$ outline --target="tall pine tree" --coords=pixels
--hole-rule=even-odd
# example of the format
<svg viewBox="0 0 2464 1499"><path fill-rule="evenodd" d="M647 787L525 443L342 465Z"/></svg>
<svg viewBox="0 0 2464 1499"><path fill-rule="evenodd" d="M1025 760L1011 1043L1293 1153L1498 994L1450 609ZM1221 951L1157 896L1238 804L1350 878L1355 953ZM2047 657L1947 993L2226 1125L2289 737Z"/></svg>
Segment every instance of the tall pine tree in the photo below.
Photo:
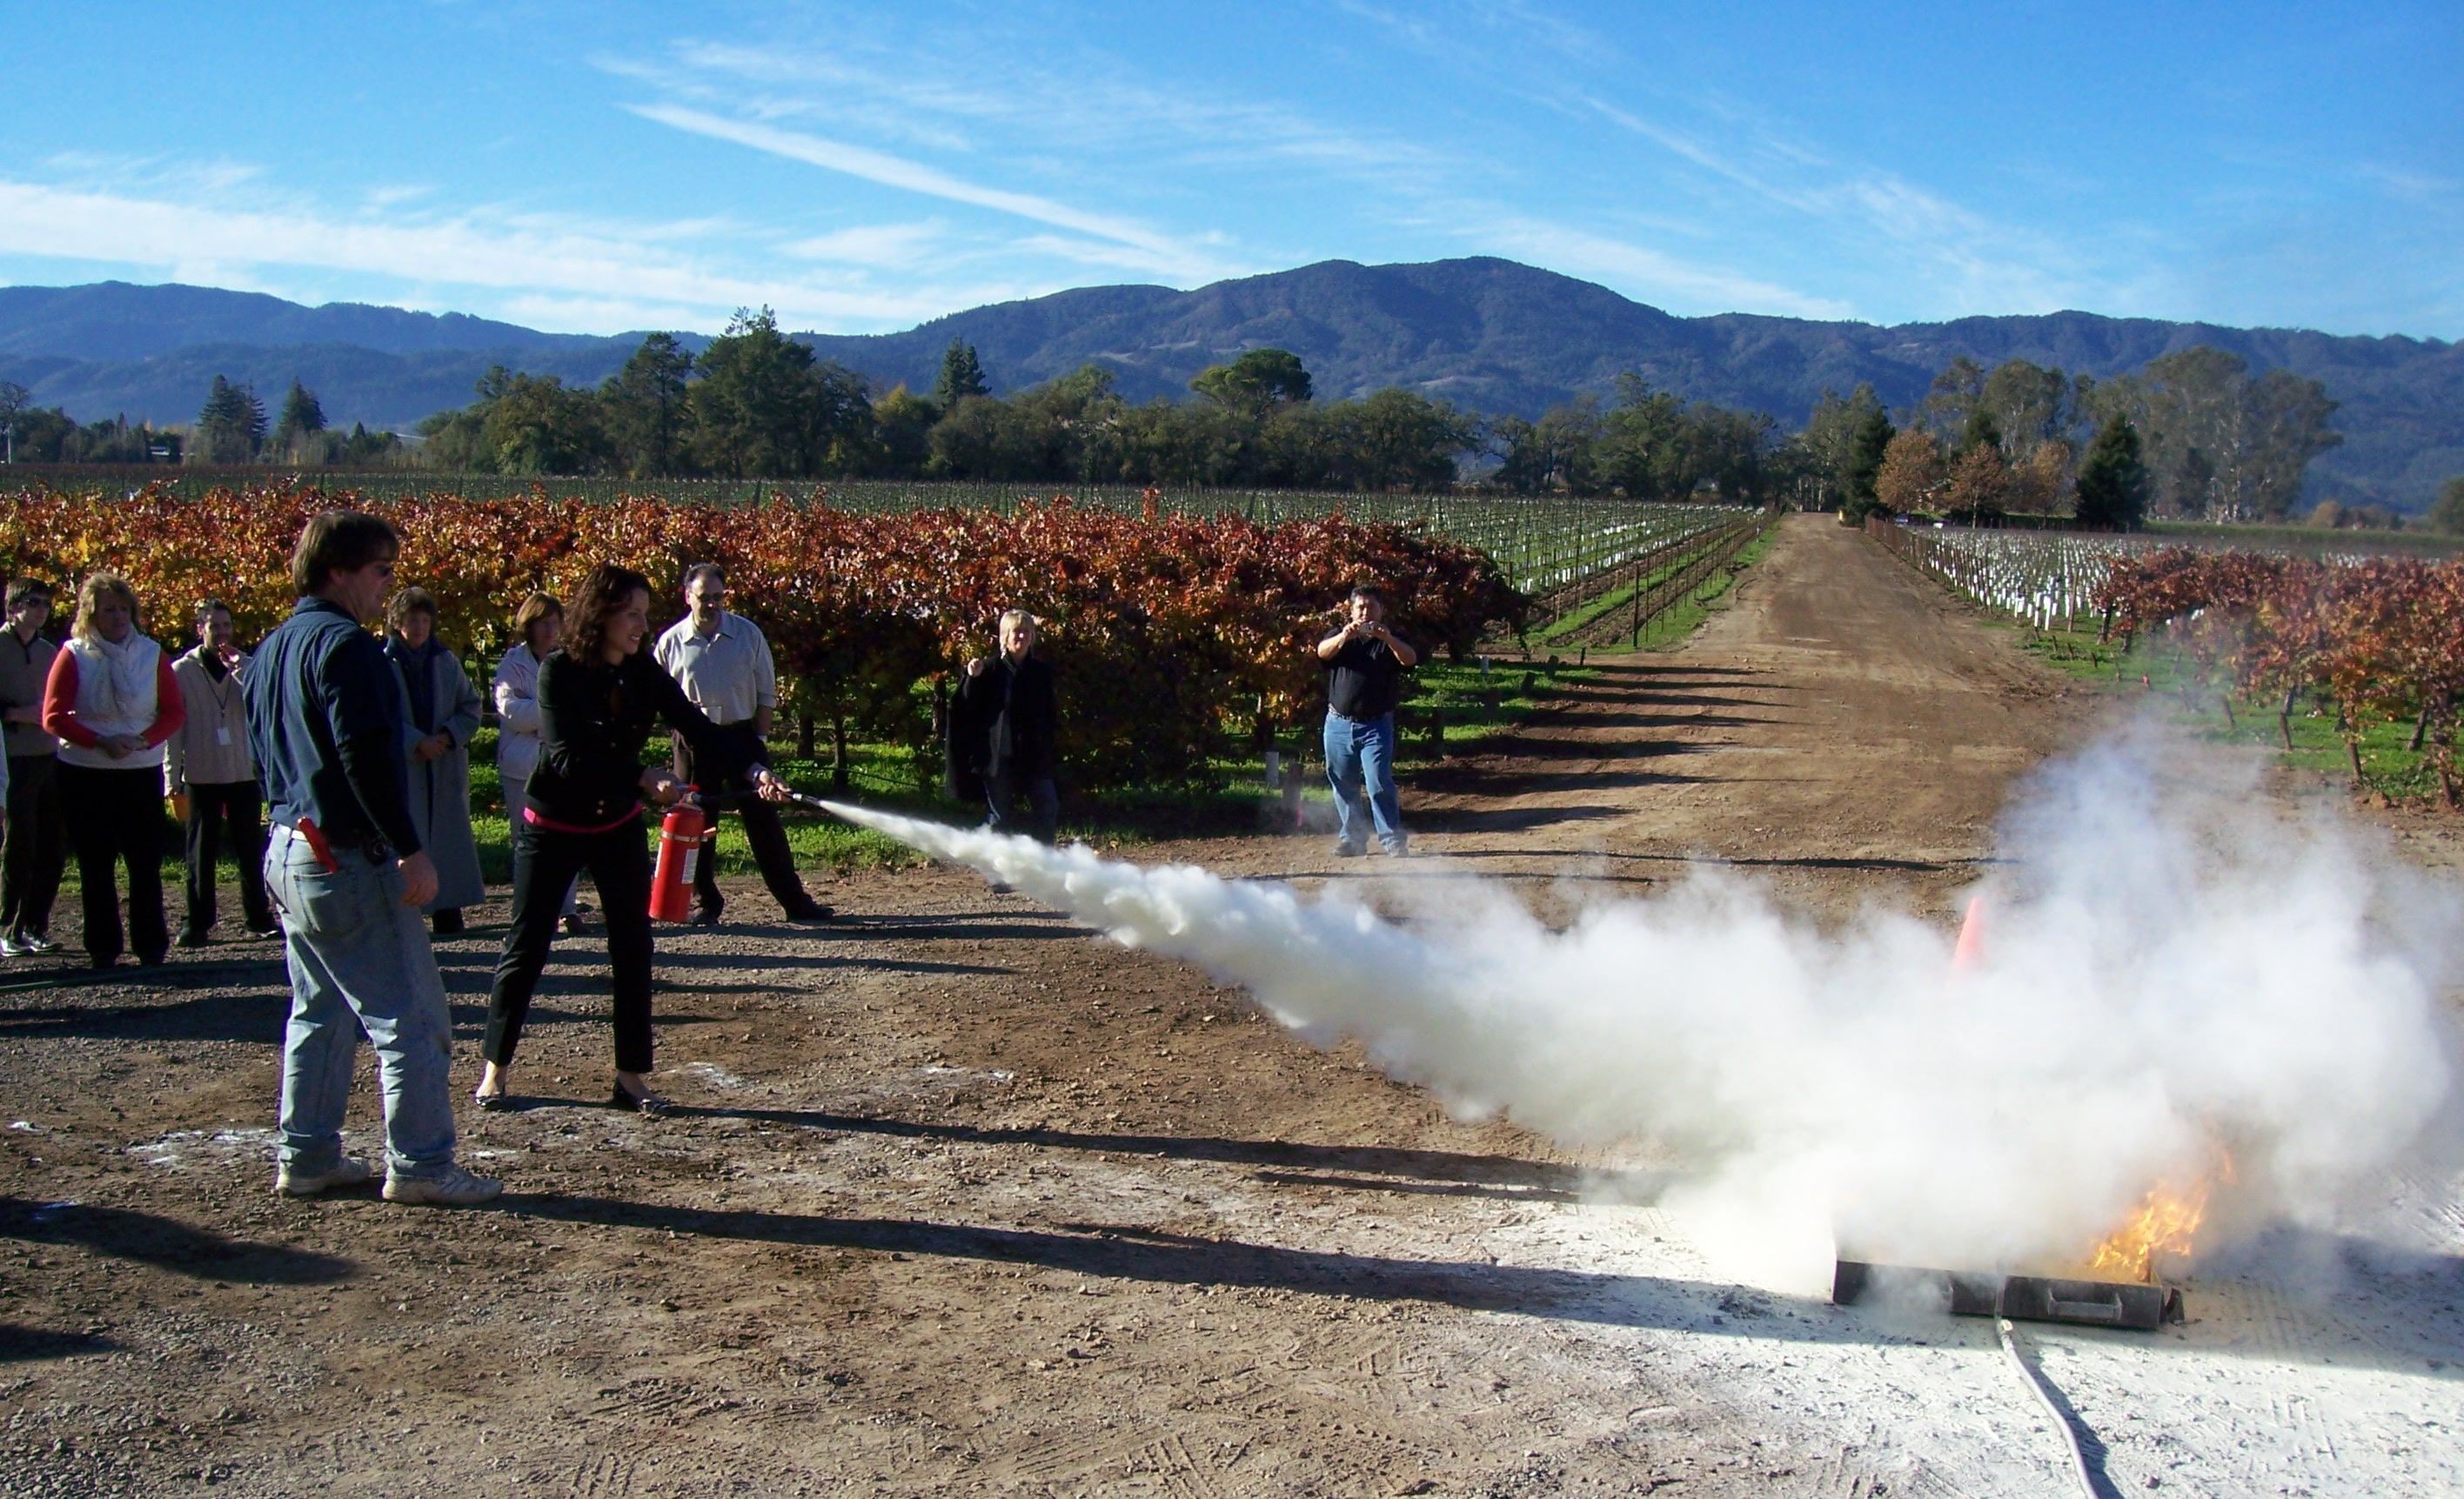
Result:
<svg viewBox="0 0 2464 1499"><path fill-rule="evenodd" d="M2138 529L2144 519L2148 498L2148 480L2137 430L2125 417L2116 415L2101 429L2080 464L2077 484L2076 518L2079 525L2121 530Z"/></svg>
<svg viewBox="0 0 2464 1499"><path fill-rule="evenodd" d="M605 423L625 471L634 478L672 475L685 472L692 417L687 399L688 384L694 364L693 357L671 333L649 333L621 370L604 383L600 392Z"/></svg>
<svg viewBox="0 0 2464 1499"><path fill-rule="evenodd" d="M197 422L197 448L199 455L209 463L249 462L255 458L267 433L267 420L263 405L248 387L236 386L217 373Z"/></svg>
<svg viewBox="0 0 2464 1499"><path fill-rule="evenodd" d="M933 399L935 406L946 413L962 397L989 394L988 385L976 350L961 339L954 338L943 356L940 372L935 386Z"/></svg>
<svg viewBox="0 0 2464 1499"><path fill-rule="evenodd" d="M275 452L289 455L309 438L324 430L327 423L317 397L295 377L273 432L272 445Z"/></svg>

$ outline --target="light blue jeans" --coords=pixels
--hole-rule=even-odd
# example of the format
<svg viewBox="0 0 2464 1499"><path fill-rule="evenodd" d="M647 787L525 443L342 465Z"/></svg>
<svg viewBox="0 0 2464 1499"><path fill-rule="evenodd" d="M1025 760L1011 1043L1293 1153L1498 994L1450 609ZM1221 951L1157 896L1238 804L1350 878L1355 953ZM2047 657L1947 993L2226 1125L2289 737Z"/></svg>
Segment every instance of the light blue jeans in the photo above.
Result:
<svg viewBox="0 0 2464 1499"><path fill-rule="evenodd" d="M1335 800L1339 846L1355 850L1366 847L1358 806L1365 788L1369 815L1381 845L1390 852L1401 852L1408 839L1400 821L1397 793L1393 769L1396 720L1391 713L1370 721L1352 720L1329 709L1325 721L1324 744L1328 780Z"/></svg>
<svg viewBox="0 0 2464 1499"><path fill-rule="evenodd" d="M285 1038L279 1120L279 1156L283 1163L307 1172L329 1170L341 1155L341 1137L360 1034L363 1027L378 1057L389 1173L409 1178L438 1175L452 1164L455 1139L449 1074L451 1025L447 999L421 914L402 903L402 876L393 861L372 862L364 853L337 849L338 871L325 873L306 841L293 828L278 825L270 830L264 867L268 890L283 920L293 1003Z"/></svg>

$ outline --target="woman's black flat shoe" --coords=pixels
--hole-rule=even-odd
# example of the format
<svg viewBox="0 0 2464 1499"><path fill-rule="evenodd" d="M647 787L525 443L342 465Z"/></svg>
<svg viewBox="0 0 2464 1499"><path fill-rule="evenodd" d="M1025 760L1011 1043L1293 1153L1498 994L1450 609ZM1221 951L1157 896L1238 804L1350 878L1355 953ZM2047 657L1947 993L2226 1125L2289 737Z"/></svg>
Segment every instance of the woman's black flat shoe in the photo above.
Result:
<svg viewBox="0 0 2464 1499"><path fill-rule="evenodd" d="M509 1092L501 1091L494 1093L482 1092L473 1093L474 1106L483 1112L504 1112L513 1109L514 1101Z"/></svg>
<svg viewBox="0 0 2464 1499"><path fill-rule="evenodd" d="M612 1091L609 1106L620 1111L632 1112L654 1117L667 1117L673 1110L671 1101L658 1093L648 1091L638 1094L629 1093L619 1084Z"/></svg>

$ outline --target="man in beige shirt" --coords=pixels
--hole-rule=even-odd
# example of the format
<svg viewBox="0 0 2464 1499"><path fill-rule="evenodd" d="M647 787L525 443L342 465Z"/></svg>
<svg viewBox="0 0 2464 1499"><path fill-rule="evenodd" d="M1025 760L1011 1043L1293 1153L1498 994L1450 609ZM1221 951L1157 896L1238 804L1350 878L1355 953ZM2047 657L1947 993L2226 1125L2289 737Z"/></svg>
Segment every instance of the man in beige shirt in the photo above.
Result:
<svg viewBox="0 0 2464 1499"><path fill-rule="evenodd" d="M689 614L661 635L653 650L654 659L681 685L687 697L726 733L743 739L749 762L767 760L762 745L775 720L778 699L775 665L766 638L754 623L725 608L726 578L719 565L704 562L687 569L685 593ZM755 798L721 798L712 793L703 799L715 821L724 803L737 811L762 880L789 921L824 921L832 917L831 908L813 899L802 882L783 826L772 806ZM723 902L716 879L715 859L705 856L696 862L694 925L717 924ZM691 751L679 735L673 747L677 779L697 785Z"/></svg>

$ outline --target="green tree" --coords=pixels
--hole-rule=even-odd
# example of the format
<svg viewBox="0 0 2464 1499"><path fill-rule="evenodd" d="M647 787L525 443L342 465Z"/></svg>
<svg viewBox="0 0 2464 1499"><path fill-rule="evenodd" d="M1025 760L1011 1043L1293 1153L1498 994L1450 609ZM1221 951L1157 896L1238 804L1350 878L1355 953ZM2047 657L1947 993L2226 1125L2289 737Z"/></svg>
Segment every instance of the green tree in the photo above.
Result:
<svg viewBox="0 0 2464 1499"><path fill-rule="evenodd" d="M2322 383L2276 368L2259 377L2249 388L2240 433L2249 456L2247 479L2250 505L2256 515L2271 520L2285 518L2297 505L2310 461L2343 443L2344 439L2329 426L2338 404L2327 396Z"/></svg>
<svg viewBox="0 0 2464 1499"><path fill-rule="evenodd" d="M449 473L492 473L495 459L486 451L482 433L482 408L475 403L469 407L436 412L421 420L414 429L422 438L419 457L427 467Z"/></svg>
<svg viewBox="0 0 2464 1499"><path fill-rule="evenodd" d="M2081 461L2076 486L2076 518L2081 526L2130 531L2142 525L2148 502L2148 481L2138 430L2125 415L2107 418Z"/></svg>
<svg viewBox="0 0 2464 1499"><path fill-rule="evenodd" d="M872 403L872 422L877 445L873 472L883 477L913 477L922 474L931 456L929 433L940 413L931 402L911 392L901 384Z"/></svg>
<svg viewBox="0 0 2464 1499"><path fill-rule="evenodd" d="M1479 439L1478 423L1444 402L1391 386L1355 402L1336 403L1340 453L1336 463L1339 481L1362 490L1404 489L1434 490L1448 487L1457 479L1456 455L1475 447Z"/></svg>
<svg viewBox="0 0 2464 1499"><path fill-rule="evenodd" d="M2448 480L2427 513L2424 522L2431 528L2451 535L2464 535L2464 474Z"/></svg>
<svg viewBox="0 0 2464 1499"><path fill-rule="evenodd" d="M1788 464L1805 486L1798 502L1816 509L1849 508L1858 492L1857 477L1874 423L1879 419L1885 430L1867 474L1865 500L1871 502L1870 483L1891 433L1886 414L1870 383L1859 383L1844 400L1834 389L1825 388L1813 409L1805 429L1793 442Z"/></svg>
<svg viewBox="0 0 2464 1499"><path fill-rule="evenodd" d="M1672 392L1655 389L1639 374L1630 371L1617 376L1617 400L1602 419L1592 456L1600 483L1636 499L1680 498L1691 489L1683 406Z"/></svg>
<svg viewBox="0 0 2464 1499"><path fill-rule="evenodd" d="M1954 445L1954 451L1964 450L1965 444L1958 441L1981 403L1986 372L1973 360L1963 354L1956 357L1936 376L1918 410L1919 423L1931 431L1942 443Z"/></svg>
<svg viewBox="0 0 2464 1499"><path fill-rule="evenodd" d="M268 425L264 407L250 388L234 385L217 373L198 418L194 454L206 463L234 463L254 460L267 435Z"/></svg>
<svg viewBox="0 0 2464 1499"><path fill-rule="evenodd" d="M687 400L693 418L693 452L704 468L728 477L803 477L860 467L872 443L871 408L862 378L837 365L816 363L812 350L779 332L774 314L765 306L758 314L742 309L698 360L701 378L691 386Z"/></svg>
<svg viewBox="0 0 2464 1499"><path fill-rule="evenodd" d="M1991 447L1999 454L2003 441L2003 433L1990 408L1979 403L1970 412L1954 451L1963 456L1980 447Z"/></svg>
<svg viewBox="0 0 2464 1499"><path fill-rule="evenodd" d="M1977 408L1991 417L2006 459L2016 464L2035 452L2043 443L2066 437L2075 422L2073 386L2059 370L2041 367L2024 359L2013 358L1997 365L1984 377L1976 396Z"/></svg>
<svg viewBox="0 0 2464 1499"><path fill-rule="evenodd" d="M670 333L650 332L619 371L603 382L599 394L602 420L618 467L630 477L673 476L687 472L692 415L687 390L694 363L693 355Z"/></svg>
<svg viewBox="0 0 2464 1499"><path fill-rule="evenodd" d="M1850 467L1846 474L1847 508L1851 518L1859 519L1877 504L1876 481L1896 430L1877 400L1867 410L1855 431Z"/></svg>
<svg viewBox="0 0 2464 1499"><path fill-rule="evenodd" d="M1229 363L1207 367L1190 382L1190 388L1222 408L1260 417L1272 406L1303 403L1311 399L1311 380L1299 357L1282 348L1264 347L1247 350Z"/></svg>
<svg viewBox="0 0 2464 1499"><path fill-rule="evenodd" d="M2278 369L2252 380L2241 358L2211 346L2198 345L2152 359L2139 373L2098 383L2088 400L2101 421L2123 415L2144 433L2146 467L2161 480L2156 501L2167 512L2220 520L2280 519L2296 507L2309 462L2343 440L2329 425L2336 407L2321 384Z"/></svg>
<svg viewBox="0 0 2464 1499"><path fill-rule="evenodd" d="M359 464L392 458L401 452L403 446L399 437L390 430L370 433L362 423L355 422L352 430L334 444L330 460L347 464Z"/></svg>
<svg viewBox="0 0 2464 1499"><path fill-rule="evenodd" d="M476 400L469 407L434 414L418 424L426 443L421 456L428 466L445 471L531 474L575 474L604 471L610 464L613 451L601 421L599 405L590 390L566 387L559 377L528 375L495 364L476 383ZM341 452L383 453L393 448L389 433L375 437L358 426L341 447Z"/></svg>
<svg viewBox="0 0 2464 1499"><path fill-rule="evenodd" d="M956 479L996 479L1007 477L1012 458L1008 406L988 396L963 396L945 409L927 433L929 452L928 471L933 476Z"/></svg>
<svg viewBox="0 0 2464 1499"><path fill-rule="evenodd" d="M295 377L290 386L272 435L272 448L275 452L295 456L327 427L326 420L317 397Z"/></svg>
<svg viewBox="0 0 2464 1499"><path fill-rule="evenodd" d="M78 437L77 424L61 408L34 408L30 406L20 409L11 427L11 447L15 462L54 463L75 461Z"/></svg>
<svg viewBox="0 0 2464 1499"><path fill-rule="evenodd" d="M961 339L954 337L944 353L933 395L933 404L945 413L952 410L960 399L989 395L989 387L976 350Z"/></svg>

